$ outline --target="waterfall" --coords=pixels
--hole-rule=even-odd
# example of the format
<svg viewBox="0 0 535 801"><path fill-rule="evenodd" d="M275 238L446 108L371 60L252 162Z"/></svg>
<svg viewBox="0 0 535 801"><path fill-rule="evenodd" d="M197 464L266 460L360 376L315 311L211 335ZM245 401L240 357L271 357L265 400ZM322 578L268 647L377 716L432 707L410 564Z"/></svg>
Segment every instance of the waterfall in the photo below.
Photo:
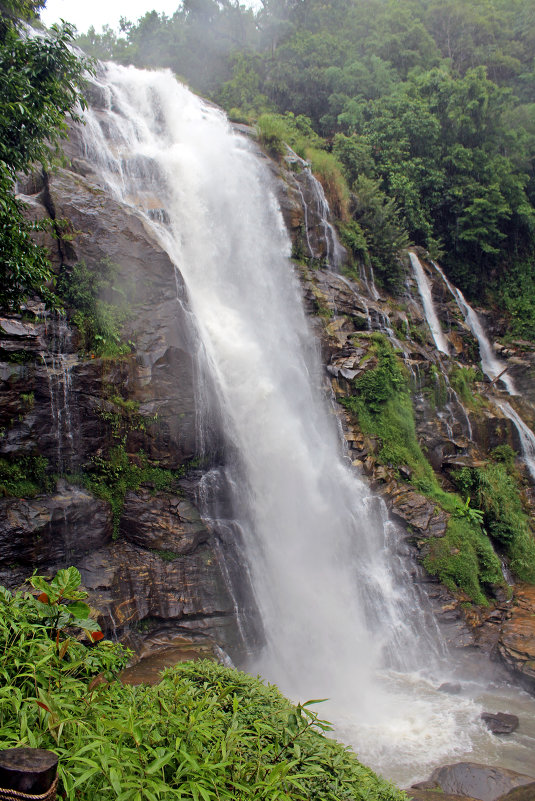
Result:
<svg viewBox="0 0 535 801"><path fill-rule="evenodd" d="M510 419L514 424L519 436L523 457L532 478L535 482L535 434L526 424L519 415L508 402L495 399L494 402L502 411L506 417Z"/></svg>
<svg viewBox="0 0 535 801"><path fill-rule="evenodd" d="M477 313L465 299L462 292L450 282L439 266L433 262L435 268L441 276L454 298L464 318L479 346L482 370L491 380L496 380L499 376L509 395L517 395L512 378L505 373L507 365L499 360L484 330ZM535 434L527 425L509 403L495 398L494 402L507 418L513 422L519 437L522 455L532 479L535 481Z"/></svg>
<svg viewBox="0 0 535 801"><path fill-rule="evenodd" d="M479 348L482 370L492 381L500 377L510 395L516 394L513 381L505 372L507 366L497 358L494 349L485 332L478 315L465 299L463 293L456 287L452 285L439 266L433 261L433 265L440 275L451 293L455 299L462 314L473 335L477 340Z"/></svg>
<svg viewBox="0 0 535 801"><path fill-rule="evenodd" d="M71 371L75 358L67 353L69 331L66 319L62 314L56 313L51 321L45 320L47 327L51 333L50 346L47 352L42 357L49 387L51 420L50 433L51 442L54 443L56 452L55 467L60 476L74 469L76 461L75 434L76 426L73 420L72 383Z"/></svg>
<svg viewBox="0 0 535 801"><path fill-rule="evenodd" d="M479 720L480 707L467 697L453 697L436 690L450 669L440 664L445 651L411 582L403 533L388 520L384 503L372 494L343 453L342 438L322 388L323 374L317 347L303 311L300 285L289 261L290 243L266 166L256 157L252 144L232 130L222 112L193 95L168 72L148 72L107 64L102 78L108 97L108 109L85 112L84 155L118 201L138 208L184 278L198 333L199 374L211 377L198 393L201 417L217 408L227 443L226 464L204 486L206 493L228 492L220 507L232 511L232 520L225 520L227 535L243 539L243 570L253 587L265 637L248 668L275 682L294 699L331 698L324 715L334 719L337 735L354 744L362 760L401 782L424 776L437 762L467 753L483 730ZM157 205L166 211L156 216L148 212ZM208 498L209 515L218 504ZM239 586L232 596L239 608Z"/></svg>
<svg viewBox="0 0 535 801"><path fill-rule="evenodd" d="M437 349L448 356L449 353L449 347L436 313L431 292L431 287L420 261L415 253L409 251L409 256L416 280L423 305L426 318Z"/></svg>
<svg viewBox="0 0 535 801"><path fill-rule="evenodd" d="M329 268L336 271L343 263L346 253L340 242L336 229L330 221L331 215L330 208L322 185L313 174L309 163L300 157L289 146L286 160L290 166L297 163L301 172L292 176L294 184L300 197L304 215L305 238L310 258L317 259L321 256L311 242L310 231L316 220L322 232L321 239L325 244L325 261Z"/></svg>

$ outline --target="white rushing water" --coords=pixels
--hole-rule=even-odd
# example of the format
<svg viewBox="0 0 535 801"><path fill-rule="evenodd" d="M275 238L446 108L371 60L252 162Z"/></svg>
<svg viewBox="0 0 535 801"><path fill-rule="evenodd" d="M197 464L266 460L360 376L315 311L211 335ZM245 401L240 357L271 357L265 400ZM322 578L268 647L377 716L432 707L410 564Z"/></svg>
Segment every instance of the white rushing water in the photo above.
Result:
<svg viewBox="0 0 535 801"><path fill-rule="evenodd" d="M514 424L517 430L521 445L522 455L530 473L535 482L535 434L527 425L509 403L505 401L494 399L494 403L501 409L505 416L509 418Z"/></svg>
<svg viewBox="0 0 535 801"><path fill-rule="evenodd" d="M462 292L450 282L439 266L433 262L434 267L438 271L449 290L455 299L462 314L473 335L477 340L479 348L482 370L491 380L496 380L500 375L500 379L504 384L508 393L512 395L516 394L513 381L506 371L506 364L499 360L488 338L477 313L466 300Z"/></svg>
<svg viewBox="0 0 535 801"><path fill-rule="evenodd" d="M503 383L509 395L517 395L513 380L506 372L506 364L499 360L485 332L477 313L465 299L462 292L450 282L438 265L433 263L435 268L439 273L455 299L462 314L472 333L478 342L483 372L492 380L499 378ZM512 421L518 433L523 458L533 480L535 481L535 434L507 401L494 398L494 402L507 418Z"/></svg>
<svg viewBox="0 0 535 801"><path fill-rule="evenodd" d="M399 531L388 520L383 502L374 497L343 456L340 433L322 391L322 367L302 306L300 288L289 261L290 244L266 168L256 156L253 145L233 132L222 112L202 102L166 72L145 72L108 64L101 84L108 97L108 109L86 112L85 153L116 198L139 209L184 278L199 337L200 372L211 374L204 395L214 386L228 445L225 485L234 509L234 527L243 535L247 575L251 577L266 642L250 669L275 682L295 699L331 698L324 715L334 719L337 733L355 746L364 761L401 783L426 775L436 764L469 752L475 742L490 738L479 720L480 706L471 699L437 692L444 650L407 575L405 547ZM214 397L202 397L200 403L213 408ZM156 216L149 208L166 209ZM425 663L425 675L415 668Z"/></svg>
<svg viewBox="0 0 535 801"><path fill-rule="evenodd" d="M431 292L431 286L419 259L415 253L409 251L409 256L416 280L424 308L425 315L436 346L438 350L447 355L449 354L449 350L448 343L442 329L435 310Z"/></svg>

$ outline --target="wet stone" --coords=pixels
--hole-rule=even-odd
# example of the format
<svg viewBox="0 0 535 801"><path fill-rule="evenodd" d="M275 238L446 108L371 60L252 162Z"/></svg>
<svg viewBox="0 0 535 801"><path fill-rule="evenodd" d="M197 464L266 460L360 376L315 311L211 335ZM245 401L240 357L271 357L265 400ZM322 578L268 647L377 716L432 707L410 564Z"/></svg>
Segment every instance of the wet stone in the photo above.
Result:
<svg viewBox="0 0 535 801"><path fill-rule="evenodd" d="M499 712L497 713L482 713L481 718L485 723L490 731L495 734L508 734L513 732L518 728L519 720L516 715Z"/></svg>

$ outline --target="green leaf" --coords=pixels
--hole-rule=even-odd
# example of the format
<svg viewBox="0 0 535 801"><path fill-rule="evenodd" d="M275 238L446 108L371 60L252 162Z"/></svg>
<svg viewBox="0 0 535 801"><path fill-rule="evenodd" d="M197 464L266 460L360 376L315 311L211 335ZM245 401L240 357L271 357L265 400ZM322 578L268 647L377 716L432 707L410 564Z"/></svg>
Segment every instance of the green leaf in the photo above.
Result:
<svg viewBox="0 0 535 801"><path fill-rule="evenodd" d="M120 779L118 771L114 768L111 768L110 771L109 776L111 784L117 795L120 795L122 791Z"/></svg>
<svg viewBox="0 0 535 801"><path fill-rule="evenodd" d="M90 613L90 609L89 605L81 601L75 601L67 606L69 613L73 615L73 617L80 619L87 619Z"/></svg>

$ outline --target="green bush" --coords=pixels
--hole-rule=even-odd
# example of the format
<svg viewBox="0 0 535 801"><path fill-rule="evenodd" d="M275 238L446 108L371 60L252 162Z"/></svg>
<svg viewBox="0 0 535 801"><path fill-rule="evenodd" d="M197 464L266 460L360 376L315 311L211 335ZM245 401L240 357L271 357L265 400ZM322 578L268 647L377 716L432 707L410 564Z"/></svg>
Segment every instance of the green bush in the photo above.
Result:
<svg viewBox="0 0 535 801"><path fill-rule="evenodd" d="M484 523L490 536L502 545L510 560L510 567L518 578L535 583L535 541L529 523L529 517L523 510L517 483L504 464L490 463L477 471L477 485L476 500L484 514Z"/></svg>
<svg viewBox="0 0 535 801"><path fill-rule="evenodd" d="M478 371L470 367L454 367L449 376L451 385L458 395L463 403L469 408L474 409L481 406L481 400L480 396L475 396L472 388L475 381L478 380Z"/></svg>
<svg viewBox="0 0 535 801"><path fill-rule="evenodd" d="M446 495L440 489L434 473L424 455L418 442L407 374L405 368L386 338L380 334L374 334L371 351L377 360L377 365L354 380L354 394L341 400L342 404L357 416L362 432L380 440L381 447L377 455L381 462L396 468L406 464L412 471L411 482L419 489L427 494Z"/></svg>
<svg viewBox="0 0 535 801"><path fill-rule="evenodd" d="M285 140L286 128L283 122L278 115L267 113L261 115L257 121L257 130L260 142L271 154L279 156L285 153Z"/></svg>
<svg viewBox="0 0 535 801"><path fill-rule="evenodd" d="M130 352L130 345L122 341L121 331L130 314L128 299L124 290L117 282L118 267L109 260L105 259L89 268L84 262L80 262L62 272L57 285L57 295L67 307L72 321L79 331L81 340L80 347L83 352L106 357L120 356Z"/></svg>
<svg viewBox="0 0 535 801"><path fill-rule="evenodd" d="M503 577L500 562L494 551L488 538L476 522L464 517L452 516L449 521L445 537L430 540L429 545L429 552L422 563L429 573L438 577L452 592L463 591L473 602L483 605L489 605L483 587L503 584Z"/></svg>
<svg viewBox="0 0 535 801"><path fill-rule="evenodd" d="M148 484L156 491L165 491L171 488L175 479L184 474L185 468L173 471L164 469L149 461L143 453L136 454L137 461L132 461L122 445L116 445L110 449L109 457L94 456L87 468L87 473L82 477L82 481L88 489L98 497L108 502L112 509L113 533L114 538L118 537L120 520L126 494L129 490L135 491L143 484Z"/></svg>
<svg viewBox="0 0 535 801"><path fill-rule="evenodd" d="M0 495L24 498L34 497L40 493L51 491L55 481L47 473L48 460L44 457L34 454L19 454L0 456Z"/></svg>
<svg viewBox="0 0 535 801"><path fill-rule="evenodd" d="M88 648L69 633L68 624L54 635L39 600L0 588L0 677L0 735L3 747L33 747L50 749L59 755L60 794L69 801L168 801L179 799L206 801L404 801L406 795L362 766L351 752L322 734L329 726L311 711L310 704L294 707L273 686L265 686L257 679L211 662L186 663L166 671L160 685L134 687L121 684L116 678L129 656L121 646L104 640Z"/></svg>
<svg viewBox="0 0 535 801"><path fill-rule="evenodd" d="M464 468L451 474L464 497L471 495L481 514L483 524L490 537L494 540L509 559L511 569L518 578L530 582L535 583L535 540L531 529L529 516L523 509L518 481L514 468L514 460L515 452L508 446L500 446L493 451L493 456L500 461L490 462L481 468Z"/></svg>
<svg viewBox="0 0 535 801"><path fill-rule="evenodd" d="M349 219L349 190L342 170L342 166L335 155L319 148L307 146L305 150L305 157L310 164L313 173L322 185L331 211L338 220L346 223Z"/></svg>

